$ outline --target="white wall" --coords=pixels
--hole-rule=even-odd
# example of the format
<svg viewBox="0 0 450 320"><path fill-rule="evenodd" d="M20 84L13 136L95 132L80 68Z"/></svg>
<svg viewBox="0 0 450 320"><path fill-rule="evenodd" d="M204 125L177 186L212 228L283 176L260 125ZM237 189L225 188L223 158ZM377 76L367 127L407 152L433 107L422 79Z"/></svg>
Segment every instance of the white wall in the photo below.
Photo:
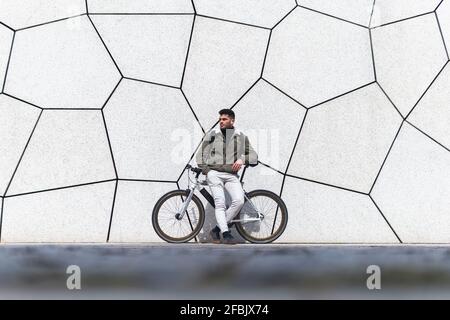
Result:
<svg viewBox="0 0 450 320"><path fill-rule="evenodd" d="M216 125L220 108L233 108L237 115L236 126L248 135L262 162L270 166L272 171L261 165L247 172L245 189L265 188L282 195L289 210L289 225L278 242L322 243L450 243L450 69L448 50L450 46L450 0L338 0L107 0L0 0L0 150L1 242L160 242L151 225L151 212L158 198L169 190L186 187L185 164L193 162L192 158L205 132ZM210 207L203 235L215 224Z"/></svg>

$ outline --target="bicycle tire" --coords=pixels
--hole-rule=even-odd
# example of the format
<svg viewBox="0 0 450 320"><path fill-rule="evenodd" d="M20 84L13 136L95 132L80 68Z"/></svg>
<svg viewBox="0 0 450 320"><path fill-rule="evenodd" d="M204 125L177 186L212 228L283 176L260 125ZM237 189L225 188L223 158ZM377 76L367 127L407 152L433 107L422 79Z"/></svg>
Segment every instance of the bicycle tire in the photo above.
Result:
<svg viewBox="0 0 450 320"><path fill-rule="evenodd" d="M188 213L185 214L182 220L177 220L174 213L173 218L174 224L178 221L182 221L183 223L188 222L192 230L193 231L184 236L180 237L173 236L166 233L163 229L160 222L161 209L162 209L164 204L170 200L176 197L180 197L181 201L190 194L185 190L173 190L163 195L157 202L153 210L152 215L152 224L155 231L159 237L167 242L172 243L182 243L187 242L191 240L198 235L202 228L205 220L205 211L202 203L198 197L194 194L190 203L190 206L193 202L198 209L198 220L195 226L196 227L192 227L192 222Z"/></svg>
<svg viewBox="0 0 450 320"><path fill-rule="evenodd" d="M250 200L257 197L265 197L269 198L275 202L277 206L275 216L274 227L279 215L280 219L280 223L274 232L274 228L273 226L271 235L267 237L257 237L246 229L247 225L251 226L255 226L255 224L262 223L263 219L261 222L249 222L242 224L240 220L236 222L236 228L239 234L246 240L252 243L256 243L261 244L273 242L275 240L280 237L285 230L288 220L288 211L286 206L283 200L276 194L272 192L267 190L254 190L248 193L247 196ZM243 207L238 215L238 219L244 219L244 215L246 214L246 203L249 201L246 201ZM256 208L259 210L261 208Z"/></svg>

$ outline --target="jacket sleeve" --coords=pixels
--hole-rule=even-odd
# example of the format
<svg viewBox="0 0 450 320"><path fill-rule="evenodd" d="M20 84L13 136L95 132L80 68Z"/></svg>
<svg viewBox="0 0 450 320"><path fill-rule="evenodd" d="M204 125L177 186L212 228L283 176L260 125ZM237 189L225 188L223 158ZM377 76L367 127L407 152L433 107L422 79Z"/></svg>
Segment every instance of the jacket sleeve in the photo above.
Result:
<svg viewBox="0 0 450 320"><path fill-rule="evenodd" d="M258 156L256 152L253 148L250 142L248 137L244 134L244 151L240 158L243 160L245 165L256 166L258 163Z"/></svg>
<svg viewBox="0 0 450 320"><path fill-rule="evenodd" d="M213 136L210 130L204 137L201 144L199 149L197 152L196 156L196 160L197 166L201 169L202 169L203 174L206 174L208 170L207 165L207 161L210 151L211 145L213 141Z"/></svg>

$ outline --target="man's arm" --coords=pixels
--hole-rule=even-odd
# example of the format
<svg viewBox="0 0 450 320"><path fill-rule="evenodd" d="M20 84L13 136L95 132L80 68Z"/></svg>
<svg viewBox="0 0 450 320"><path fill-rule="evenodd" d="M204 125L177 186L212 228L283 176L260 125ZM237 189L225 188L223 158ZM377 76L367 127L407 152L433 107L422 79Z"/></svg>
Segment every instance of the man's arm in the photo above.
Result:
<svg viewBox="0 0 450 320"><path fill-rule="evenodd" d="M247 136L245 136L244 141L244 150L243 155L239 159L243 160L245 165L256 166L258 163L258 156L256 152L253 148Z"/></svg>

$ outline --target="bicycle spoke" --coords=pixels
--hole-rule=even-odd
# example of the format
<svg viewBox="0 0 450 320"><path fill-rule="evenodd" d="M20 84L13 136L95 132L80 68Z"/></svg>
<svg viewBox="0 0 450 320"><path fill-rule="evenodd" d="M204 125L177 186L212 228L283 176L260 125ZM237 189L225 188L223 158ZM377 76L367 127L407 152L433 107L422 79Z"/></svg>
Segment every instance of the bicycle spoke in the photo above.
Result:
<svg viewBox="0 0 450 320"><path fill-rule="evenodd" d="M262 210L263 212L267 212L266 207L267 209L268 203L268 201L272 200L270 198L266 198L265 202L264 207Z"/></svg>
<svg viewBox="0 0 450 320"><path fill-rule="evenodd" d="M178 213L178 209L175 203L174 205L172 202L167 201L165 204L167 203L167 207L169 208L165 210L168 210L174 214Z"/></svg>
<svg viewBox="0 0 450 320"><path fill-rule="evenodd" d="M152 218L156 233L165 240L169 242L183 242L192 239L198 232L203 222L204 217L201 203L198 198L194 194L191 200L187 204L188 195L182 191L174 191L161 201L157 211L154 210ZM186 207L183 212L183 206L186 205Z"/></svg>
<svg viewBox="0 0 450 320"><path fill-rule="evenodd" d="M159 215L158 219L161 220L160 228L167 234L172 237L184 238L190 234L194 231L198 223L198 212L197 208L195 204L190 204L185 213L185 217L181 220L176 220L174 212L167 209L168 208L163 208L159 213L167 213L168 217L163 216L163 214ZM183 204L181 197L176 197L167 207L173 210L175 201L178 208Z"/></svg>
<svg viewBox="0 0 450 320"><path fill-rule="evenodd" d="M263 194L259 194L249 198L249 204L245 206L241 212L241 221L240 226L250 237L260 241L264 241L279 233L280 228L283 226L283 215L281 219L278 219L278 211L282 210L277 200L269 196ZM262 219L258 221L247 220L250 218L257 217L260 212L262 215ZM252 203L255 208L250 208Z"/></svg>
<svg viewBox="0 0 450 320"><path fill-rule="evenodd" d="M165 205L166 203L171 212L175 212L175 213L177 212L176 207L176 203L174 206L174 203L173 205L171 199L170 199L164 203ZM175 210L174 211L174 207L175 205Z"/></svg>

